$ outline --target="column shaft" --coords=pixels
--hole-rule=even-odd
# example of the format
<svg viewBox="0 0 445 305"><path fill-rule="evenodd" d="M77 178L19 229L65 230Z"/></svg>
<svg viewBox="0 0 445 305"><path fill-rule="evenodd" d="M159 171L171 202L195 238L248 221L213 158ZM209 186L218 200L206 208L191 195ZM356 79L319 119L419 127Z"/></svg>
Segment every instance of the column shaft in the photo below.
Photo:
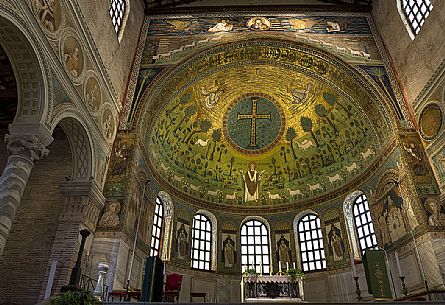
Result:
<svg viewBox="0 0 445 305"><path fill-rule="evenodd" d="M7 149L10 154L7 163L0 180L0 257L2 254L15 217L16 212L20 203L35 161L47 155L49 151L45 147L36 136L10 135L6 135L5 140L7 144Z"/></svg>

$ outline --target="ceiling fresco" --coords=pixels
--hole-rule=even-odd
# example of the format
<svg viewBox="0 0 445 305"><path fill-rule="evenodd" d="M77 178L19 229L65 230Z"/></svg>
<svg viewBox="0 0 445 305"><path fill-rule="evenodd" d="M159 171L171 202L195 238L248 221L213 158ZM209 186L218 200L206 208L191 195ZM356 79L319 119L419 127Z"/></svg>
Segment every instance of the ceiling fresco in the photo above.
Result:
<svg viewBox="0 0 445 305"><path fill-rule="evenodd" d="M382 147L391 140L392 117L381 106L375 93L352 68L334 57L304 45L274 40L251 40L218 46L190 58L174 69L158 78L154 90L147 90L142 99L146 102L139 128L149 165L161 184L188 198L230 206L276 206L310 199L334 190L352 181L372 164Z"/></svg>

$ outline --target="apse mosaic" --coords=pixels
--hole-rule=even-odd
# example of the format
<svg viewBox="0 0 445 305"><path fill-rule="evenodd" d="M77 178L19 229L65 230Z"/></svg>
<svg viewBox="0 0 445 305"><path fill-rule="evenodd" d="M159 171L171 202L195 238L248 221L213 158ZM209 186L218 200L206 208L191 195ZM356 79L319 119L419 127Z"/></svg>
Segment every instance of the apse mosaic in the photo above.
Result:
<svg viewBox="0 0 445 305"><path fill-rule="evenodd" d="M227 45L213 49L193 58L164 78L158 88L152 92L150 110L159 113L158 118L144 121L145 146L149 151L151 165L165 183L182 193L202 201L209 201L227 205L264 206L279 205L313 197L337 188L352 180L372 163L384 143L390 136L389 132L390 118L384 115L372 95L354 75L338 62L306 48L274 41L253 41Z"/></svg>
<svg viewBox="0 0 445 305"><path fill-rule="evenodd" d="M284 126L284 113L278 108L279 106L266 96L261 94L248 94L240 99L236 100L234 104L227 109L223 123L223 127L224 133L229 144L236 150L244 154L259 154L266 151L279 142L281 135L282 137Z"/></svg>
<svg viewBox="0 0 445 305"><path fill-rule="evenodd" d="M381 53L375 39L367 16L358 14L300 14L272 16L256 16L258 15L226 14L208 16L156 17L149 18L144 25L142 42L139 46L138 55L140 62L136 64L133 71L132 82L128 92L127 102L122 112L120 127L124 129L131 129L138 120L138 107L145 102L141 100L143 93L151 88L151 84L156 82L165 71L175 65L179 65L198 52L204 52L210 48L233 42L256 39L279 39L285 41L291 41L297 44L304 44L334 55L355 67L377 85L397 110L397 116L403 126L414 127L405 118L409 117L406 107L398 104L396 100L401 98L401 94L390 85L395 80L390 71L385 68ZM222 92L211 92L218 87L218 83L212 83L209 88L204 88L203 93L210 102ZM297 100L302 99L301 92L296 95Z"/></svg>

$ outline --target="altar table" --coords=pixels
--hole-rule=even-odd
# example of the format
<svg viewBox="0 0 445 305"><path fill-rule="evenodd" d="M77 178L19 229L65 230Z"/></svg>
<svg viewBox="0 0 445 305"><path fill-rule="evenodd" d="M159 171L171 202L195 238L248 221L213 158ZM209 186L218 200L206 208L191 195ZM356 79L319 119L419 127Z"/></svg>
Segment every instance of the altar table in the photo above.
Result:
<svg viewBox="0 0 445 305"><path fill-rule="evenodd" d="M298 302L304 301L303 281L301 277L297 277L295 281L291 281L288 275L263 275L261 276L243 276L241 283L242 298L242 302L248 303L251 302Z"/></svg>

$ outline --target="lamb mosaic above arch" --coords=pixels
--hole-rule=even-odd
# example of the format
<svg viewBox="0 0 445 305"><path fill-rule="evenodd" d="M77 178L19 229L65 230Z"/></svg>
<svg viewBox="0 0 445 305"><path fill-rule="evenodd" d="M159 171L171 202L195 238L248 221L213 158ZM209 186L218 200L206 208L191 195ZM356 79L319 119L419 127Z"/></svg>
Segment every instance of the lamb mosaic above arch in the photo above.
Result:
<svg viewBox="0 0 445 305"><path fill-rule="evenodd" d="M155 85L142 96L143 104L140 109L138 126L148 163L157 180L176 195L194 198L196 202L211 202L226 206L267 207L299 202L339 188L351 181L368 168L391 139L396 123L394 111L379 99L376 89L362 78L353 68L333 56L305 45L275 40L249 40L215 47L185 60L182 64L159 77Z"/></svg>

